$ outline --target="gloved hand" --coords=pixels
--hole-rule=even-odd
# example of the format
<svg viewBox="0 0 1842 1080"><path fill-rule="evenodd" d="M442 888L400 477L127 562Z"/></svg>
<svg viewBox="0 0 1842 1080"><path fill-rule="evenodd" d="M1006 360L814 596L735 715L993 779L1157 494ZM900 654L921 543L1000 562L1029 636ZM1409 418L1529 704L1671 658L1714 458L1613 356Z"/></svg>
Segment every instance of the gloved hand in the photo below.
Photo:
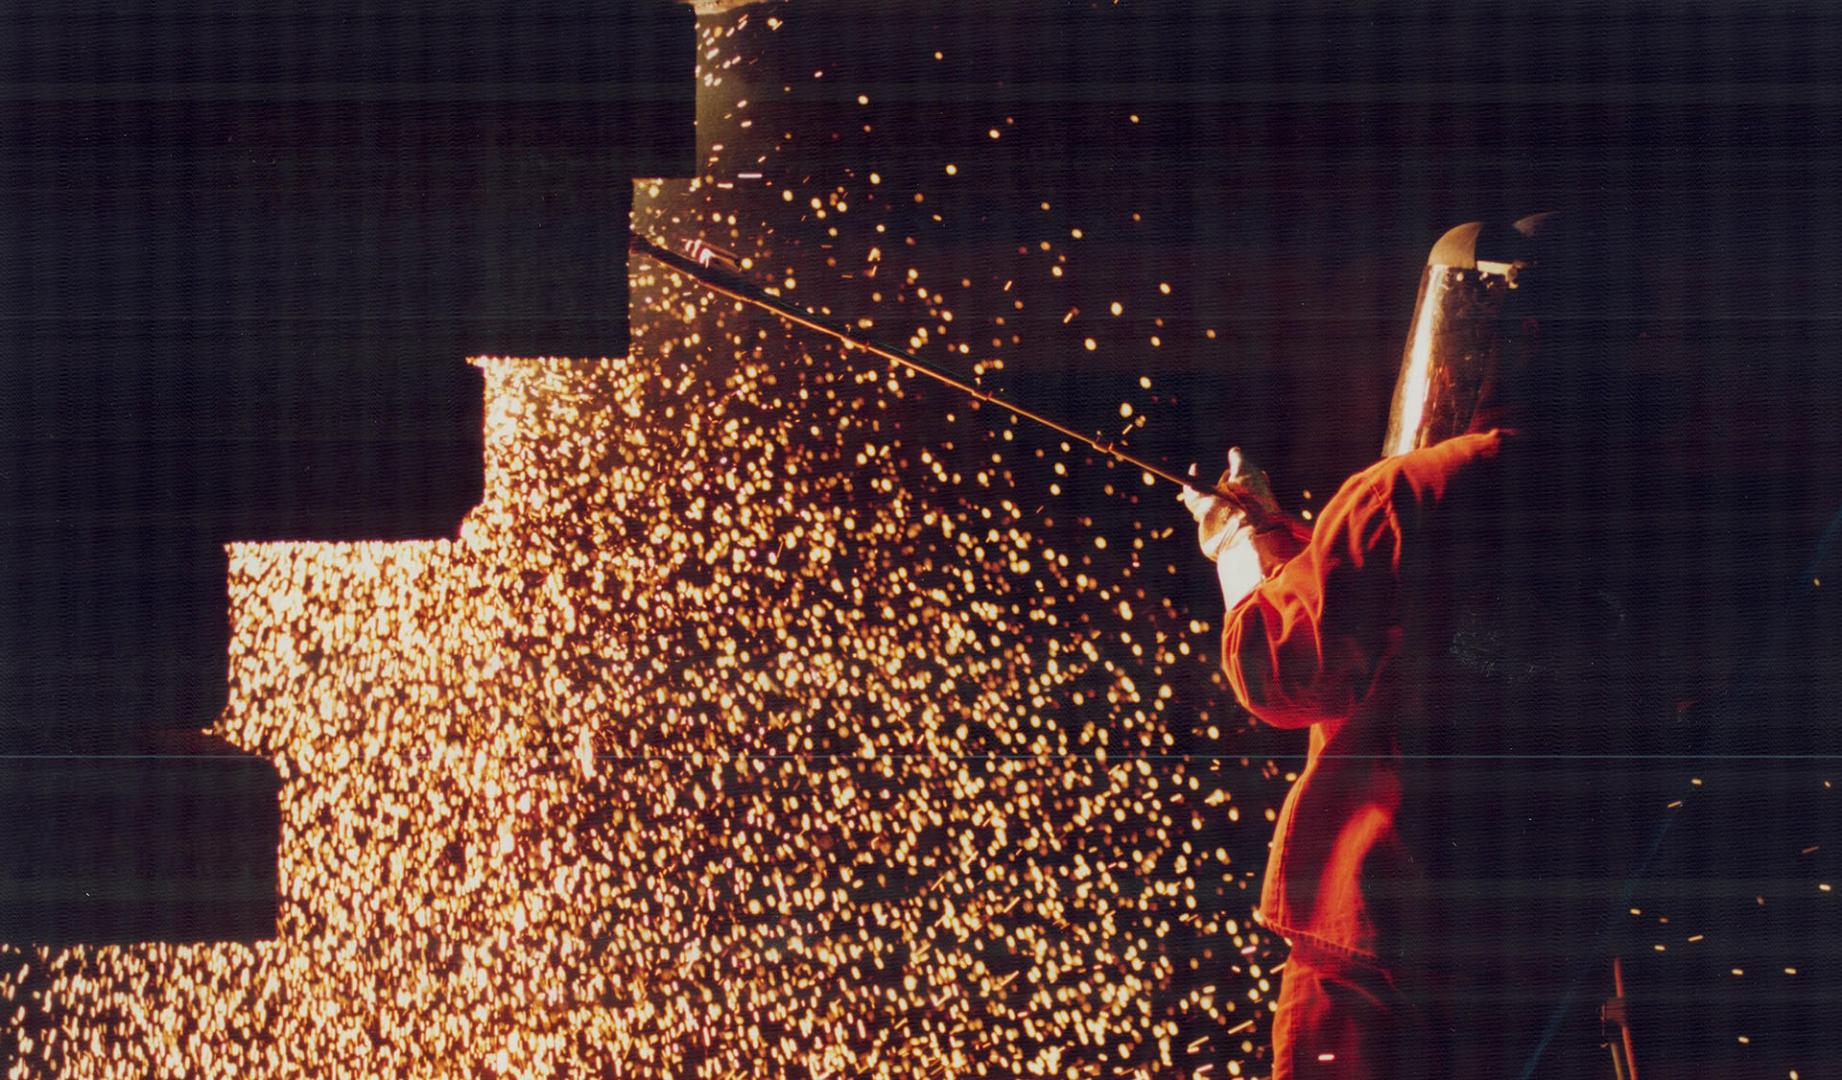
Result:
<svg viewBox="0 0 1842 1080"><path fill-rule="evenodd" d="M1198 522L1198 540L1204 554L1216 563L1225 606L1231 609L1267 576L1301 548L1309 530L1284 513L1273 498L1266 473L1248 461L1237 446L1227 451L1228 468L1214 485L1242 496L1239 504L1186 486L1178 497ZM1193 464L1188 473L1196 476L1197 470Z"/></svg>

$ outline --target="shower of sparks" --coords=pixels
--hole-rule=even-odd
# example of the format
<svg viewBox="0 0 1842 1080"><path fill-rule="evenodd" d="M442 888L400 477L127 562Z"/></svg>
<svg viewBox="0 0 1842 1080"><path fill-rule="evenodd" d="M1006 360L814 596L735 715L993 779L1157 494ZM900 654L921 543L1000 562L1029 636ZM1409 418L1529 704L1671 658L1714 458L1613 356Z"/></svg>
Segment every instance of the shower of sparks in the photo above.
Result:
<svg viewBox="0 0 1842 1080"><path fill-rule="evenodd" d="M1259 865L1230 856L1231 774L1274 801L1281 790L1254 763L1179 755L1197 724L1228 723L1226 699L1211 676L1212 627L1179 610L1151 577L1190 553L1133 519L1136 482L963 402L928 399L910 382L636 262L630 360L487 359L487 494L456 540L405 544L237 545L232 552L232 703L218 729L242 747L275 757L284 775L281 933L269 944L19 950L0 997L12 1011L12 1076L393 1075L1088 1075L1165 1071L1182 1061L1253 1060L1270 988L1257 966L1274 944L1246 924ZM863 221L862 321L909 324L913 343L975 363L973 330L946 305L973 282L921 282L873 216L895 201L835 186L782 200L770 163L746 162L766 179L746 224L717 199L745 196L704 180L643 185L638 226L683 236L690 222L790 294L809 251L777 251L776 223ZM1088 507L1048 506L1048 464L1068 462L1120 516L1096 525ZM977 371L1002 372L1003 317L977 340ZM706 29L702 83L720 85L725 31Z"/></svg>
<svg viewBox="0 0 1842 1080"><path fill-rule="evenodd" d="M486 499L452 542L236 546L232 553L232 703L217 730L283 770L280 936L265 944L0 950L10 1076L1066 1076L1259 1075L1283 945L1248 924L1275 808L1292 773L1235 749L1229 730L1245 727L1213 669L1220 610L1188 610L1177 568L1199 558L1167 495L1063 443L635 261L630 359L487 359ZM1139 296L1070 298L1082 268L1069 254L1099 226L1055 220L1006 262L935 282L913 255L954 204L865 165L847 184L776 165L800 133L754 131L748 101L729 97L704 178L641 184L634 225L650 235L710 243L762 283L984 377L1003 375L1027 327L1078 354L1215 333L1165 326L1173 285L1151 276ZM793 19L741 16L703 26L699 83L708 96ZM1157 406L1154 379L1131 372L1139 402L1109 401L1094 416L1113 425ZM978 165L965 155L927 170L933 181L964 189ZM994 143L1011 118L970 118Z"/></svg>
<svg viewBox="0 0 1842 1080"><path fill-rule="evenodd" d="M807 356L767 325L708 310L687 284L643 278L633 361L488 360L488 495L455 542L235 547L233 701L220 729L244 747L275 756L285 776L281 937L263 945L33 950L12 984L18 1076L264 1075L309 1069L340 1074L711 1075L1068 1071L1167 1061L1202 1021L1225 1029L1261 1007L1262 993L1233 984L1260 936L1212 913L1231 869L1200 842L1220 831L1221 765L1161 759L1187 709L1164 680L1187 658L1189 631L1119 563L1047 549L1026 524L990 451L1000 434L975 429L976 453L906 449L892 424L904 387L833 356ZM1175 996L1167 988L1205 962L1219 985ZM978 501L954 500L979 460Z"/></svg>

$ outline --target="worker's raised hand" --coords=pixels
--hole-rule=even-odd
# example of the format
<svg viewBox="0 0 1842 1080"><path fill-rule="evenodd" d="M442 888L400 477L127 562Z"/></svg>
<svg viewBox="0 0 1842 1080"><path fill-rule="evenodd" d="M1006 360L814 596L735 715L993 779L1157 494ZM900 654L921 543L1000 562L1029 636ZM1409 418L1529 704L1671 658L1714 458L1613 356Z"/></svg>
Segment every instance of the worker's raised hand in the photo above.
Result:
<svg viewBox="0 0 1842 1080"><path fill-rule="evenodd" d="M1232 500L1185 486L1179 498L1197 521L1199 543L1205 555L1216 563L1225 605L1232 608L1302 546L1308 533L1302 522L1295 522L1278 507L1265 472L1252 464L1237 447L1228 450L1228 467L1214 486L1236 498ZM1195 465L1188 472L1196 476Z"/></svg>
<svg viewBox="0 0 1842 1080"><path fill-rule="evenodd" d="M1205 556L1216 561L1222 549L1241 532L1260 528L1268 522L1281 520L1283 515L1272 495L1266 473L1251 463L1237 446L1228 451L1226 469L1214 485L1237 496L1233 501L1186 486L1178 496L1197 521L1199 542ZM1192 464L1188 474L1197 476L1197 468Z"/></svg>

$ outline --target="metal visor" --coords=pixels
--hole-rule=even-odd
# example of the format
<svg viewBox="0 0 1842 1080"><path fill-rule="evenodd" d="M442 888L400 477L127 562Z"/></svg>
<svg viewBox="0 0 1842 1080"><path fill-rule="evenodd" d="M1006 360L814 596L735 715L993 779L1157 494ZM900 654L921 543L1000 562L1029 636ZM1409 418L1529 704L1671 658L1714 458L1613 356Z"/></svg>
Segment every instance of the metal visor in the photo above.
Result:
<svg viewBox="0 0 1842 1080"><path fill-rule="evenodd" d="M1382 454L1393 457L1467 432L1486 397L1496 393L1503 348L1502 310L1513 285L1513 268L1486 263L1490 269L1461 268L1429 263L1424 272L1392 405Z"/></svg>

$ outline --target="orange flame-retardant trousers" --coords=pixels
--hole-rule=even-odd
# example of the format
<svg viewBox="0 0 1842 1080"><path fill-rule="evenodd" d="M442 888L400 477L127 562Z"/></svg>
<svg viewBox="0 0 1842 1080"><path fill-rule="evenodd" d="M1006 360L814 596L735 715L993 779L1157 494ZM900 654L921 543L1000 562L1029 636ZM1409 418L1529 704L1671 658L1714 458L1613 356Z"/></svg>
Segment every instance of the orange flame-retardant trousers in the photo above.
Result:
<svg viewBox="0 0 1842 1080"><path fill-rule="evenodd" d="M1508 1080L1520 1076L1565 989L1566 976L1456 976L1408 978L1374 965L1296 947L1285 965L1272 1030L1274 1080ZM1610 1076L1609 1058L1601 1043L1596 1013L1599 997L1597 983L1589 979L1579 987L1567 1017L1543 1053L1534 1077L1580 1080Z"/></svg>

